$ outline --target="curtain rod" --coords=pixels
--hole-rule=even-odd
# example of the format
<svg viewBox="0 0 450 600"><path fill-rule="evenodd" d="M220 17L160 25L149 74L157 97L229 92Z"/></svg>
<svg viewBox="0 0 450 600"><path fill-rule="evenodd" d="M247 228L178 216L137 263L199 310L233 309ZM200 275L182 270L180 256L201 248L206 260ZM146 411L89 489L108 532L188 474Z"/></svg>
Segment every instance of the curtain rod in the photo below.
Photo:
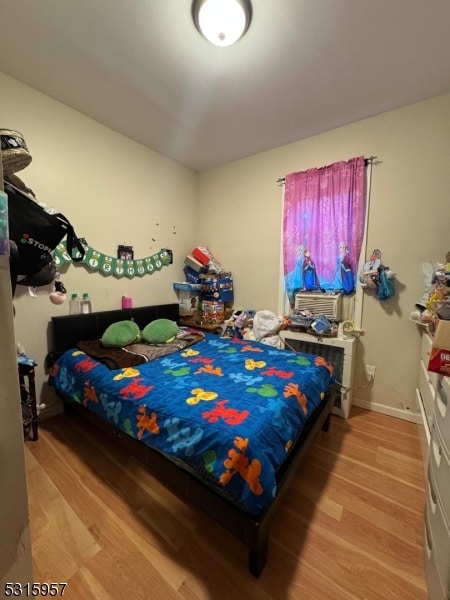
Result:
<svg viewBox="0 0 450 600"><path fill-rule="evenodd" d="M365 166L368 166L369 164L373 165L377 165L381 163L381 161L375 160L379 157L375 156L371 156L369 157L364 159ZM278 183L278 185L282 185L286 182L284 177L276 180L276 183Z"/></svg>

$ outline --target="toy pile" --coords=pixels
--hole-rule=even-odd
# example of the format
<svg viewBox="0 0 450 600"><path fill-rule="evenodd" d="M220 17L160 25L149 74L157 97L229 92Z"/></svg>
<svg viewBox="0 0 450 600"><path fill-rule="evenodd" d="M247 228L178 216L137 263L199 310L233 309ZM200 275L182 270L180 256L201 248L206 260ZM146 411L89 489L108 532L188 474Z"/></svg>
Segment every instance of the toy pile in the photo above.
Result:
<svg viewBox="0 0 450 600"><path fill-rule="evenodd" d="M222 326L221 337L233 339L243 339L253 328L253 319L255 315L255 311L239 310L235 310Z"/></svg>
<svg viewBox="0 0 450 600"><path fill-rule="evenodd" d="M188 320L195 324L200 324L213 327L223 324L226 319L230 318L233 311L234 292L232 274L224 269L206 246L197 246L185 258L183 271L185 276L185 282L175 282L173 286L178 295L180 308L180 315L184 321Z"/></svg>
<svg viewBox="0 0 450 600"><path fill-rule="evenodd" d="M267 345L281 347L279 335L280 330L288 328L289 323L288 318L284 315L277 315L271 311L267 310L253 311L255 310L235 310L222 327L221 337L235 339L257 341Z"/></svg>
<svg viewBox="0 0 450 600"><path fill-rule="evenodd" d="M440 320L450 320L450 250L446 255L446 262L437 264L437 268L433 268L433 265L424 264L423 268L425 277L425 293L421 301L415 305L416 309L410 315L410 319L422 325L426 326L433 332L436 328Z"/></svg>
<svg viewBox="0 0 450 600"><path fill-rule="evenodd" d="M338 327L336 323L329 320L325 315L319 314L309 310L295 310L289 318L289 329L293 331L298 331L312 334L321 337L336 337L338 334Z"/></svg>

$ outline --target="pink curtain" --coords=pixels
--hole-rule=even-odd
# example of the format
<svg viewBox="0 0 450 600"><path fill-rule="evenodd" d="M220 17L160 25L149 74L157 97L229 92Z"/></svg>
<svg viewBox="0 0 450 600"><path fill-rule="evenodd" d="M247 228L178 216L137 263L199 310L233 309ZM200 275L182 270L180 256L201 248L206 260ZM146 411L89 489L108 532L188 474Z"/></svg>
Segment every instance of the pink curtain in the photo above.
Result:
<svg viewBox="0 0 450 600"><path fill-rule="evenodd" d="M365 195L365 157L358 157L320 168L315 168L287 175L285 179L283 222L283 250L285 285L288 296L292 300L297 290L340 290L347 294L354 291L357 278L356 272L364 234L366 200Z"/></svg>

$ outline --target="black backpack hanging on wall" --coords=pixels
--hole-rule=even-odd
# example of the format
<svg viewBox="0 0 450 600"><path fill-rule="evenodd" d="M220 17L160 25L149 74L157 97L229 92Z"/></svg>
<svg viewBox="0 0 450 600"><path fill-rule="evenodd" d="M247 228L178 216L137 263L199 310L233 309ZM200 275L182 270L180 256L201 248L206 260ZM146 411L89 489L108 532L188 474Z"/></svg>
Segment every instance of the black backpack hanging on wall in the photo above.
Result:
<svg viewBox="0 0 450 600"><path fill-rule="evenodd" d="M12 290L14 295L16 283L29 286L40 286L50 284L56 276L56 268L52 253L60 242L66 237L67 251L73 261L78 262L84 260L85 248L74 232L74 228L66 217L60 213L50 214L34 200L34 192L15 174L28 166L32 159L23 135L19 131L8 129L0 129L1 158L4 181L4 189L8 198L8 218L10 245L10 265Z"/></svg>
<svg viewBox="0 0 450 600"><path fill-rule="evenodd" d="M15 274L26 276L17 283L30 286L45 285L53 281L55 274L52 252L66 236L67 251L73 261L78 262L83 261L85 250L83 245L76 235L73 227L67 218L60 213L51 214L47 212L27 194L7 181L4 181L4 190L8 198L9 237L15 243L17 250L12 258L11 267Z"/></svg>

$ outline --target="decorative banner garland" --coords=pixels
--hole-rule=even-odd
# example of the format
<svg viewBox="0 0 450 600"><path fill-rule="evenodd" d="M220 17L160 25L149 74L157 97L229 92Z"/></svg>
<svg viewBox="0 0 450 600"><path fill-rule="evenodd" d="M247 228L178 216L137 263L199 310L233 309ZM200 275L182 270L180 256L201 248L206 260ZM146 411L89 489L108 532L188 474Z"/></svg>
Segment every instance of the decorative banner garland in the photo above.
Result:
<svg viewBox="0 0 450 600"><path fill-rule="evenodd" d="M85 244L86 253L83 260L75 264L84 264L88 269L101 271L105 275L112 275L119 278L124 277L133 278L135 275L141 277L155 272L161 270L163 266L169 266L173 261L172 251L168 249L161 249L157 254L141 259L129 260L117 259L99 252ZM71 258L67 251L66 242L64 241L55 248L54 255L55 264L57 268L66 263L71 262Z"/></svg>

